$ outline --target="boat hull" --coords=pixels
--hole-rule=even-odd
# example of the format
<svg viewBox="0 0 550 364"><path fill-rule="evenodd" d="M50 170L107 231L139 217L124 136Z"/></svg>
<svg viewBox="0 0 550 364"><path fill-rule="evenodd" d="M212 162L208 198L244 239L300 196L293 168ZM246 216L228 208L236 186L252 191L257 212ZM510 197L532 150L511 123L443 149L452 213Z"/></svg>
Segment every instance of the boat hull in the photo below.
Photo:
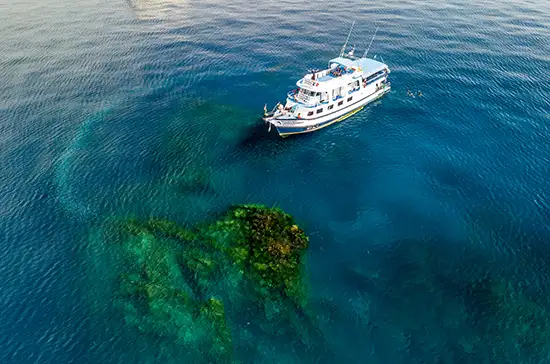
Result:
<svg viewBox="0 0 550 364"><path fill-rule="evenodd" d="M348 118L360 111L368 104L378 99L390 91L391 87L387 86L386 88L378 91L343 109L331 115L314 120L304 120L304 123L293 125L278 125L274 122L271 122L276 129L279 135L284 138L292 135L308 133L321 129L335 123L339 122Z"/></svg>

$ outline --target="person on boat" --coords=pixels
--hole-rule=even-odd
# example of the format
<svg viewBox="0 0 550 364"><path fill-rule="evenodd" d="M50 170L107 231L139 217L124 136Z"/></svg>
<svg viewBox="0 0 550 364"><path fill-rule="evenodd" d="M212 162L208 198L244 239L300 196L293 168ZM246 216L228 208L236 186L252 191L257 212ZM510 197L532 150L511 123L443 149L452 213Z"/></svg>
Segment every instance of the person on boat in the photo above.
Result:
<svg viewBox="0 0 550 364"><path fill-rule="evenodd" d="M299 113L297 117L299 119L301 119L301 114Z"/></svg>

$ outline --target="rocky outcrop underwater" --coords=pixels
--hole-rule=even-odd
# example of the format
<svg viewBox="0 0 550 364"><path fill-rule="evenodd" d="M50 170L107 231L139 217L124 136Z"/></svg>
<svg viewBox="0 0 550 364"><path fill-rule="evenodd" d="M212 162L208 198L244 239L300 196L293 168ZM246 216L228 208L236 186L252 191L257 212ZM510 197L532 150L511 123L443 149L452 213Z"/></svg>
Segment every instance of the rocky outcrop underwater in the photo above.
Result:
<svg viewBox="0 0 550 364"><path fill-rule="evenodd" d="M116 283L114 305L121 311L127 324L146 334L165 339L208 357L211 362L233 362L232 326L245 325L252 331L264 329L271 323L288 322L297 330L303 330L303 325L296 325L307 301L307 285L303 275L304 258L308 244L308 238L302 229L296 225L292 217L280 210L256 205L237 205L229 209L221 219L192 229L187 229L172 221L156 218L146 220L130 219L114 219L108 222L104 238L122 262L120 274ZM260 323L254 317L261 317Z"/></svg>
<svg viewBox="0 0 550 364"><path fill-rule="evenodd" d="M126 362L155 363L253 363L259 362L312 363L361 362L362 358L375 358L382 362L399 356L398 363L423 362L432 355L435 347L442 348L441 362L501 362L504 357L516 362L531 363L547 357L550 328L548 297L542 287L518 278L522 272L509 271L494 258L459 245L453 250L441 239L402 239L387 245L370 246L363 254L356 251L352 258L339 260L334 252L323 252L324 261L310 252L312 259L307 265L311 277L305 276L309 239L291 216L280 210L256 205L238 205L230 208L219 218L189 229L173 221L161 218L140 219L126 218L109 219L93 237L93 254L89 254L90 264L96 267L90 276L95 285L94 300L105 312L101 326L107 337L105 341L120 339L121 350L136 350Z"/></svg>

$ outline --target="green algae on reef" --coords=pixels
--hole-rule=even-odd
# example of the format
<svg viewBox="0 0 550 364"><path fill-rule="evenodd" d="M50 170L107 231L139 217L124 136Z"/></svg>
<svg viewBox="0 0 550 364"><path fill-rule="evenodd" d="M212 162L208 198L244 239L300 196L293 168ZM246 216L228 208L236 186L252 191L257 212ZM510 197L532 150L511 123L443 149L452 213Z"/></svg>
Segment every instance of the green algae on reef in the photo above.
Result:
<svg viewBox="0 0 550 364"><path fill-rule="evenodd" d="M174 343L192 347L206 353L216 360L230 361L233 351L227 307L243 307L243 301L254 304L268 316L274 314L283 314L285 307L303 307L306 298L302 272L303 258L308 245L308 238L289 215L280 210L257 205L238 205L231 208L220 220L189 230L171 221L159 218L142 221L135 219L116 220L114 224L110 224L111 244L123 258L126 267L120 275L116 305L123 311L126 322L143 333L170 338Z"/></svg>
<svg viewBox="0 0 550 364"><path fill-rule="evenodd" d="M308 246L308 239L304 232L295 224L291 216L278 209L268 209L264 207L255 205L245 205L231 208L226 217L208 228L208 236L211 241L223 241L223 237L230 237L230 244L224 249L231 260L243 270L244 274L258 285L258 293L265 297L279 295L293 299L297 303L301 303L302 286L301 273L301 263L303 254Z"/></svg>

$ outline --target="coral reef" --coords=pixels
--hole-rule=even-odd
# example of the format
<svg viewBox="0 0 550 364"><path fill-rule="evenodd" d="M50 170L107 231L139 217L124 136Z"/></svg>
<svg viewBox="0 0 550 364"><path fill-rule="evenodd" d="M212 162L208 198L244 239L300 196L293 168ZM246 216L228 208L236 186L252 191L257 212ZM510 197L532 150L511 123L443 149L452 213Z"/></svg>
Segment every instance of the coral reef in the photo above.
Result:
<svg viewBox="0 0 550 364"><path fill-rule="evenodd" d="M303 283L301 279L301 263L303 255L308 246L308 239L304 232L294 222L291 216L278 209L269 209L262 206L252 205L244 205L231 208L225 218L209 228L208 240L212 242L223 241L220 237L229 238L230 244L222 247L229 257L244 273L247 277L257 283L257 292L266 298L288 297L301 304Z"/></svg>
<svg viewBox="0 0 550 364"><path fill-rule="evenodd" d="M331 316L349 314L356 315L346 327L349 332L356 330L356 334L349 337L350 342L356 336L367 337L379 351L387 347L392 357L401 352L406 362L423 362L431 355L434 345L444 349L439 356L440 362L488 362L538 363L548 361L550 350L550 306L545 287L524 276L522 271L514 271L504 264L500 256L485 255L464 244L455 250L435 239L406 239L395 241L391 247L373 247L368 254L359 257L356 264L348 264L342 269L344 281L357 290L357 298L353 300L353 310L342 313L329 312ZM339 321L344 321L346 317L339 317Z"/></svg>
<svg viewBox="0 0 550 364"><path fill-rule="evenodd" d="M129 231L135 234L121 244L127 263L127 268L120 278L120 293L117 303L123 309L126 322L137 327L142 332L172 338L175 343L197 348L201 347L208 343L206 352L214 358L229 357L231 353L231 338L225 322L225 312L222 303L214 297L204 301L199 299L178 268L178 258L176 253L180 246L171 239L183 236L181 231L164 222L155 219L139 226L134 220L127 225ZM153 232L163 235L154 235Z"/></svg>
<svg viewBox="0 0 550 364"><path fill-rule="evenodd" d="M494 277L487 277L473 283L467 287L466 293L469 321L476 327L480 337L478 344L493 348L493 353L499 357L515 357L521 360L546 357L548 352L550 339L550 323L547 300L543 297L531 296L522 284L514 284L507 280Z"/></svg>
<svg viewBox="0 0 550 364"><path fill-rule="evenodd" d="M294 309L303 305L306 299L302 272L303 258L308 245L308 239L302 229L297 226L291 216L280 210L256 205L238 205L231 208L220 220L189 230L171 221L159 218L153 218L143 221L134 218L114 220L109 224L110 240L125 262L125 268L120 277L116 304L123 311L126 322L143 333L169 338L177 345L184 345L206 354L215 362L231 362L233 352L229 320L227 313L228 307L241 307L245 304L255 303L260 310L270 310L269 314L282 314L285 306Z"/></svg>

